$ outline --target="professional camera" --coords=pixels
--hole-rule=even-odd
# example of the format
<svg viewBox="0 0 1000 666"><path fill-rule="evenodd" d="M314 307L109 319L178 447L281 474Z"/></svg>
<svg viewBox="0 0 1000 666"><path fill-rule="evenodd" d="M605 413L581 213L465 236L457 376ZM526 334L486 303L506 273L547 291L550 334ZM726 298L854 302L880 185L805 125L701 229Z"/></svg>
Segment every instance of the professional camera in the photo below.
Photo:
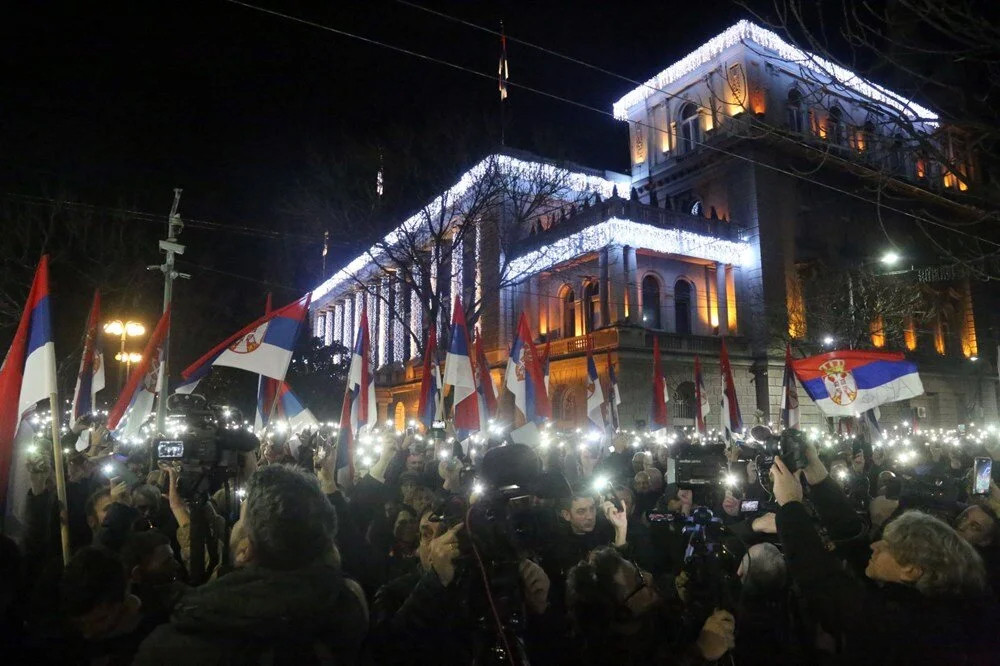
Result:
<svg viewBox="0 0 1000 666"><path fill-rule="evenodd" d="M254 452L259 446L259 441L253 434L239 427L233 427L232 408L210 405L203 396L195 394L173 394L167 400L168 413L166 429L171 436L154 440L153 453L157 462L179 465L180 473L178 488L183 497L190 498L199 493L209 494L215 491L229 478L235 476L239 466L239 454Z"/></svg>
<svg viewBox="0 0 1000 666"><path fill-rule="evenodd" d="M778 455L789 470L793 473L808 466L809 462L806 452L808 443L804 435L799 429L787 428L780 435L775 435L767 425L755 425L750 432L750 438L753 443L752 447L757 453L755 460L759 474L761 479L769 479L769 473L774 461L774 456Z"/></svg>
<svg viewBox="0 0 1000 666"><path fill-rule="evenodd" d="M684 623L687 631L693 635L697 633L706 619L717 609L736 610L736 561L732 553L724 546L723 539L725 530L720 519L707 507L699 506L694 509L683 526L682 533L690 536L684 554L682 571L686 574L687 582L685 586L686 608Z"/></svg>
<svg viewBox="0 0 1000 666"><path fill-rule="evenodd" d="M898 493L893 487L890 499L899 499L909 506L920 507L931 511L942 510L950 510L957 506L960 493L960 481L946 476L932 474L921 476L903 476L899 478Z"/></svg>
<svg viewBox="0 0 1000 666"><path fill-rule="evenodd" d="M720 445L700 446L690 445L679 451L675 464L675 477L677 487L681 489L690 489L709 488L717 486L722 482L727 471L727 460L724 453L724 447Z"/></svg>

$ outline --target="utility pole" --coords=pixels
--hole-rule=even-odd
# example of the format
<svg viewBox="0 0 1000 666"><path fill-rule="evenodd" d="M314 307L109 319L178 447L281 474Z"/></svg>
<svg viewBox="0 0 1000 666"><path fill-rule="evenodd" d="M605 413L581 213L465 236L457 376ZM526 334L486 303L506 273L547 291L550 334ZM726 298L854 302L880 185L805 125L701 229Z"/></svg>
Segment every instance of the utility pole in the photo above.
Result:
<svg viewBox="0 0 1000 666"><path fill-rule="evenodd" d="M148 270L160 270L164 276L164 290L163 313L171 307L173 279L178 278L190 279L191 275L174 271L175 257L183 254L185 246L177 243L177 237L184 227L178 212L182 189L174 187L174 199L168 219L167 239L159 241L159 249L166 253L166 260L161 266L148 266ZM165 430L166 404L168 390L170 330L171 317L163 343L160 368L157 384L157 393L156 430L157 434L163 434Z"/></svg>

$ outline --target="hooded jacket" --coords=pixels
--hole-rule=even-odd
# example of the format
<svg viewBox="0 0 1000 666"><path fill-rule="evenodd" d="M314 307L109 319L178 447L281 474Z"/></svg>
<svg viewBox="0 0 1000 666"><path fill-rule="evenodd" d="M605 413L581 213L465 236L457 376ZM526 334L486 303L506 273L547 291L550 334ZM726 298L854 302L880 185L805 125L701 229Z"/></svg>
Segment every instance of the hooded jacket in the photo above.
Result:
<svg viewBox="0 0 1000 666"><path fill-rule="evenodd" d="M324 563L290 571L278 571L255 567L240 569L192 590L179 601L168 624L160 626L142 644L134 661L136 665L176 665L193 666L225 664L356 664L367 627L366 612L361 600L348 588L338 569Z"/></svg>

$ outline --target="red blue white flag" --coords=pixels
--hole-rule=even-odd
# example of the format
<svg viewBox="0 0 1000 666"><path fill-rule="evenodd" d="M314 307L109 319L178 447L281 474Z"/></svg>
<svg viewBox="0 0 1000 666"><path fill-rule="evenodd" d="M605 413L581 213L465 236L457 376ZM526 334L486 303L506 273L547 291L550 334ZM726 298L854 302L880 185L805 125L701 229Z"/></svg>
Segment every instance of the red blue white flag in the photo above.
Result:
<svg viewBox="0 0 1000 666"><path fill-rule="evenodd" d="M795 375L793 370L790 346L786 344L785 366L783 375L780 414L780 422L783 428L799 428L799 405Z"/></svg>
<svg viewBox="0 0 1000 666"><path fill-rule="evenodd" d="M923 394L924 390L915 363L906 359L902 353L846 350L830 352L792 361L792 368L806 392L818 406L825 416L857 416L880 405L912 398Z"/></svg>
<svg viewBox="0 0 1000 666"><path fill-rule="evenodd" d="M161 317L147 343L139 363L135 365L118 400L109 413L107 427L117 438L122 440L137 436L143 424L153 411L157 395L158 380L162 367L163 348L169 327L170 313L169 308Z"/></svg>
<svg viewBox="0 0 1000 666"><path fill-rule="evenodd" d="M0 370L0 505L4 504L7 494L16 433L23 414L41 400L48 400L56 390L56 366L51 321L47 255L43 255L36 270L25 307L17 329ZM53 406L53 418L59 418L58 406Z"/></svg>
<svg viewBox="0 0 1000 666"><path fill-rule="evenodd" d="M515 407L523 416L526 422L539 422L551 417L551 406L544 382L543 372L540 366L537 352L532 340L532 335L525 315L522 312L512 343L505 375L505 387L513 394Z"/></svg>
<svg viewBox="0 0 1000 666"><path fill-rule="evenodd" d="M308 428L318 427L318 421L309 409L305 407L300 400L294 393L287 382L280 382L273 410L273 419L287 422L290 433L298 433Z"/></svg>
<svg viewBox="0 0 1000 666"><path fill-rule="evenodd" d="M652 401L651 414L651 430L659 430L669 426L669 418L667 410L668 394L665 378L662 372L660 359L661 359L658 337L654 336Z"/></svg>
<svg viewBox="0 0 1000 666"><path fill-rule="evenodd" d="M443 421L442 382L437 357L437 338L435 326L430 326L428 330L423 359L423 370L419 395L418 418L428 430L433 427L434 421Z"/></svg>
<svg viewBox="0 0 1000 666"><path fill-rule="evenodd" d="M377 418L377 410L371 354L367 311L367 307L363 306L360 318L360 324L354 345L342 409L336 465L337 483L348 487L353 481L354 471L354 457L357 437L362 430L375 428Z"/></svg>
<svg viewBox="0 0 1000 666"><path fill-rule="evenodd" d="M183 383L177 392L190 392L198 381L208 374L214 365L238 368L282 381L285 377L299 332L307 316L311 292L296 301L270 313L248 325L219 344L182 372Z"/></svg>
<svg viewBox="0 0 1000 666"><path fill-rule="evenodd" d="M701 369L700 358L696 355L694 361L694 369L696 430L700 435L705 435L707 431L706 422L706 417L710 412L710 404L704 386L703 378Z"/></svg>
<svg viewBox="0 0 1000 666"><path fill-rule="evenodd" d="M611 424L616 432L620 427L620 421L619 406L622 402L621 396L614 366L611 361L610 351L607 355L607 369L609 381L609 401Z"/></svg>
<svg viewBox="0 0 1000 666"><path fill-rule="evenodd" d="M483 349L480 337L477 332L474 344L475 350L475 370L477 381L477 390L479 405L480 431L485 433L488 429L488 423L490 419L495 418L497 410L497 395L489 365Z"/></svg>
<svg viewBox="0 0 1000 666"><path fill-rule="evenodd" d="M258 395L255 419L255 432L260 432L267 427L276 403L280 381L260 374L258 382ZM265 316L272 312L272 294L268 291L265 304Z"/></svg>
<svg viewBox="0 0 1000 666"><path fill-rule="evenodd" d="M588 335L586 349L587 373L586 387L587 391L587 410L588 418L603 431L606 427L603 408L605 401L603 390L592 352L592 339Z"/></svg>
<svg viewBox="0 0 1000 666"><path fill-rule="evenodd" d="M470 347L465 315L460 298L456 295L454 302L450 341L446 357L443 385L452 387L452 392L454 425L456 429L468 431L477 430L480 426L478 403L475 378L470 357Z"/></svg>
<svg viewBox="0 0 1000 666"><path fill-rule="evenodd" d="M727 442L732 442L735 434L742 432L743 424L735 388L727 347L723 337L721 346L720 361L723 389L721 403L721 414L723 434Z"/></svg>
<svg viewBox="0 0 1000 666"><path fill-rule="evenodd" d="M73 399L71 415L71 422L75 423L79 418L95 411L95 395L105 387L105 369L98 334L98 328L100 320L100 291L96 290L87 322L80 367Z"/></svg>

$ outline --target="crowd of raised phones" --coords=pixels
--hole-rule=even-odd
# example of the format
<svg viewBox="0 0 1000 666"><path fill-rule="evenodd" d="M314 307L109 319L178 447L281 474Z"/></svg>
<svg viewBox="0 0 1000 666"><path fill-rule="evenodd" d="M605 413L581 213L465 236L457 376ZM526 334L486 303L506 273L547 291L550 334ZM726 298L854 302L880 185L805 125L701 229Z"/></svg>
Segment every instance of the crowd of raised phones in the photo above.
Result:
<svg viewBox="0 0 1000 666"><path fill-rule="evenodd" d="M27 519L22 539L0 541L0 641L7 664L232 664L1000 664L995 591L1000 589L1000 489L990 480L984 493L981 460L1000 459L1000 442L966 437L947 444L913 434L904 464L894 450L849 437L818 447L800 432L786 431L773 451L749 441L717 451L678 434L669 443L625 434L538 449L497 438L473 461L449 433L423 438L409 432L384 435L377 459L348 484L337 478L335 439L324 431L266 439L257 452L242 454L233 478L199 501L185 490L183 466L158 464L142 451L127 460L128 473L109 478L101 470L107 435L96 428L90 450L67 457L66 472L71 559L62 564L59 515L51 463L43 448L28 461Z"/></svg>

